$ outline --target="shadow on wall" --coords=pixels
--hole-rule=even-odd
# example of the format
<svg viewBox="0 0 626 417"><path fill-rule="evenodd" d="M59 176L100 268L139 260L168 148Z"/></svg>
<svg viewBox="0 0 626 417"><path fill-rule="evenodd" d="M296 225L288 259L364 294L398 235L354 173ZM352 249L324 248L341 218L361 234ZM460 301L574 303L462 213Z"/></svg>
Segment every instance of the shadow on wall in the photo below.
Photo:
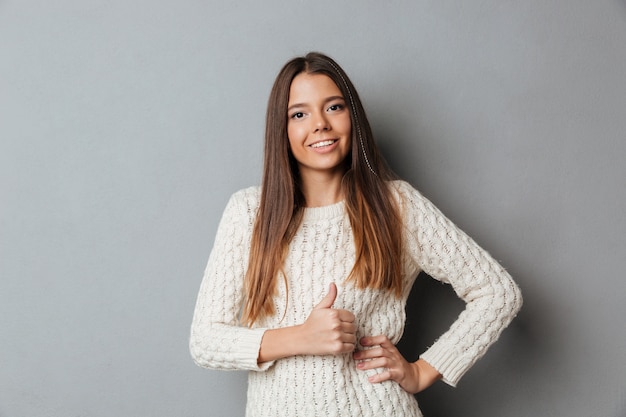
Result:
<svg viewBox="0 0 626 417"><path fill-rule="evenodd" d="M440 381L417 396L420 408L426 417L473 417L523 415L554 415L551 393L540 393L544 396L537 400L533 385L547 377L546 371L553 373L562 371L556 364L560 364L564 342L554 337L559 327L548 300L524 286L525 282L536 282L532 269L523 263L520 256L518 268L513 267L516 258L507 259L507 269L522 290L524 304L521 311L501 337L462 379L455 389ZM429 198L437 189L433 182L429 188L416 179L432 177L427 166L421 166L420 161L426 160L420 153L425 153L431 158L447 158L448 152L444 143L436 139L437 132L429 131L429 124L445 126L446 120L435 120L431 123L410 122L405 113L380 106L375 100L368 111L373 131L382 154L399 176L415 186ZM414 361L443 333L447 330L464 308L464 304L457 296L450 285L443 284L423 273L417 277L408 300L406 310L407 318L404 335L397 346L407 360ZM436 104L441 97L423 85L418 92L422 103ZM407 79L406 73L388 77L390 81ZM400 91L399 87L390 84L389 91ZM458 132L455 136L461 137L464 132Z"/></svg>
<svg viewBox="0 0 626 417"><path fill-rule="evenodd" d="M464 305L462 301L456 296L451 287L431 278L424 273L420 273L413 286L407 302L406 313L406 322L404 334L397 346L406 359L412 362L418 359L420 353L426 350L450 325L462 310ZM439 382L434 385L424 392L417 396L420 408L425 416L434 417L439 415L454 416L447 404L454 400L454 394L446 384Z"/></svg>
<svg viewBox="0 0 626 417"><path fill-rule="evenodd" d="M443 382L439 382L417 396L420 408L426 417L456 417L508 415L513 407L527 401L523 388L534 376L530 375L540 366L541 356L551 358L557 352L551 353L550 342L533 331L531 324L540 318L531 318L524 308L487 353L461 380L457 388L452 388ZM450 286L441 283L421 272L413 287L406 307L407 319L404 336L398 344L399 351L410 361L417 360L419 354L427 349L442 333L446 331L464 307L464 303L458 298ZM532 297L522 287L525 303ZM541 318L542 326L546 327L546 317Z"/></svg>

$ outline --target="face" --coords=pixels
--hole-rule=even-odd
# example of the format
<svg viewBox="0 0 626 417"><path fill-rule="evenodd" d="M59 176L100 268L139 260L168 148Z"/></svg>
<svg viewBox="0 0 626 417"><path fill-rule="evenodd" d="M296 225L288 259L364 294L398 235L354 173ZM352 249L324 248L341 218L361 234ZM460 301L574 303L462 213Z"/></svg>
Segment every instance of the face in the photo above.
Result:
<svg viewBox="0 0 626 417"><path fill-rule="evenodd" d="M351 150L351 129L350 110L341 92L335 83L327 75L301 73L295 77L291 84L288 103L288 118L287 131L291 150L298 163L301 177L305 179L309 174L322 173L333 175L343 175L345 168L344 161Z"/></svg>

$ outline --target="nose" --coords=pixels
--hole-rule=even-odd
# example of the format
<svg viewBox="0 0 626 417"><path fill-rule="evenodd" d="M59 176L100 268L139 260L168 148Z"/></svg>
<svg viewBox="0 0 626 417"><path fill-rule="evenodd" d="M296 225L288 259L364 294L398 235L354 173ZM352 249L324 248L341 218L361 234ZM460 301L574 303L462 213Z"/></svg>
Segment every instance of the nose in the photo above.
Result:
<svg viewBox="0 0 626 417"><path fill-rule="evenodd" d="M325 113L323 112L316 112L316 113L313 118L313 130L314 132L325 131L330 130L330 125L327 118Z"/></svg>

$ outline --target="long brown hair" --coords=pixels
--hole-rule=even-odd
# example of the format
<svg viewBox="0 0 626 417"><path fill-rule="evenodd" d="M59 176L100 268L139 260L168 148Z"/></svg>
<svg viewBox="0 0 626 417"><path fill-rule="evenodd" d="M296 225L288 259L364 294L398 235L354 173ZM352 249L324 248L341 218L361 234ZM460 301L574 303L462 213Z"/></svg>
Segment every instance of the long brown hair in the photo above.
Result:
<svg viewBox="0 0 626 417"><path fill-rule="evenodd" d="M282 269L289 245L300 224L306 202L299 184L299 174L297 162L291 152L287 134L287 111L290 87L293 80L299 73L323 74L331 78L340 90L350 108L352 131L352 144L345 175L342 182L346 208L354 236L356 260L348 279L354 282L358 288L372 288L393 291L398 297L402 290L402 227L398 208L389 188L389 181L395 178L376 146L364 109L355 88L346 74L336 62L323 54L312 52L303 57L295 58L286 63L279 73L272 88L267 106L263 175L260 203L252 235L249 262L244 282L245 298L241 321L251 326L257 319L275 314L273 300L275 294L277 275L282 273L286 286L287 282Z"/></svg>

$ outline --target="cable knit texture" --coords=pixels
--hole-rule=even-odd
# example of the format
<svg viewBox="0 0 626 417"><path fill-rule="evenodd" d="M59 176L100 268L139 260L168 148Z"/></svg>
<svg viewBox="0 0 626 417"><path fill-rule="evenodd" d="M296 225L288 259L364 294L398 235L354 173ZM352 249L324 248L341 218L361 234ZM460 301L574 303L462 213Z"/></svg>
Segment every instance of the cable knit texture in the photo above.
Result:
<svg viewBox="0 0 626 417"><path fill-rule="evenodd" d="M346 280L356 259L352 231L343 202L323 207L305 209L303 221L290 246L284 269L288 280L288 291L282 279L278 279L278 294L274 299L277 315L258 321L252 329L240 326L239 319L243 297L243 280L248 261L251 234L260 198L260 188L254 187L239 191L232 196L222 217L198 296L191 330L190 351L196 363L203 367L226 370L249 370L246 417L393 416L404 417L421 416L416 400L393 380L373 385L366 378L379 370L362 371L357 369L351 354L320 356L296 356L257 365L261 340L266 329L303 324L313 308L326 294L332 281L338 285L339 292L333 307L350 310L356 316L358 328L357 339L366 335L386 335L395 344L401 338L405 322L405 304L416 275L422 270L434 278L451 285L466 307L449 329L421 356L441 373L445 382L453 386L496 340L518 311L522 302L520 291L507 272L486 252L442 214L436 207L406 182L396 180L392 185L401 207L404 223L404 290L400 299L385 291L357 288Z"/></svg>

